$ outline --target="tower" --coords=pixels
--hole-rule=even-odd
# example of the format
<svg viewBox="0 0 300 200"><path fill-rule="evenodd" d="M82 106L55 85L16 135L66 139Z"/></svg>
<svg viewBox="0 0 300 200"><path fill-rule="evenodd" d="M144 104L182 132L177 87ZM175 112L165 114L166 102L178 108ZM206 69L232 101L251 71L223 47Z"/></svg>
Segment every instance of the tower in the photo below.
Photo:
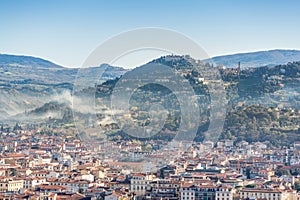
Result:
<svg viewBox="0 0 300 200"><path fill-rule="evenodd" d="M237 70L236 69L237 74L238 82L240 81L240 76L241 64L239 60Z"/></svg>

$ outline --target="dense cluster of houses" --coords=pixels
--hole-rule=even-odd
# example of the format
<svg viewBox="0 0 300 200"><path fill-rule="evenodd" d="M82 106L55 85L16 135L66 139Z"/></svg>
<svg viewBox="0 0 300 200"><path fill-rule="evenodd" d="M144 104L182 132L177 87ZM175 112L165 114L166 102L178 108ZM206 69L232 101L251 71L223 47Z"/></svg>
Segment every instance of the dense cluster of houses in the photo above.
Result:
<svg viewBox="0 0 300 200"><path fill-rule="evenodd" d="M45 199L49 200L68 199L105 199L109 200L130 199L145 199L218 200L248 199L285 200L300 200L300 195L297 191L300 187L300 142L296 142L289 147L274 148L264 143L248 143L244 141L235 144L229 140L223 140L215 144L209 142L193 144L190 148L167 165L154 172L141 172L131 171L124 165L132 165L128 162L125 164L116 158L103 158L104 147L96 143L82 142L74 137L63 134L41 134L34 130L29 131L20 130L11 132L1 131L0 153L0 199ZM129 141L113 142L109 145L126 151L134 149L135 154L140 155L150 156L151 152L146 153L140 144ZM152 141L152 147L156 146L156 141Z"/></svg>

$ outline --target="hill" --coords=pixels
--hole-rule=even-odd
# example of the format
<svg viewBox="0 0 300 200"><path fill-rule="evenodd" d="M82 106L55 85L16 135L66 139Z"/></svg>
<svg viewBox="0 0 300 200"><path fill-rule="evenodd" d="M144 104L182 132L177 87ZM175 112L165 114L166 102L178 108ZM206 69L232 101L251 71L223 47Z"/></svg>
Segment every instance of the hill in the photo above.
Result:
<svg viewBox="0 0 300 200"><path fill-rule="evenodd" d="M98 81L101 82L118 77L125 73L127 70L123 68L103 64L98 66L90 66L92 67L82 69L78 68L68 68L57 65L49 61L39 58L28 56L24 56L8 55L0 54L0 83L34 84L55 84L68 83L73 84L77 77L77 73L80 69L85 71L83 79L88 79L92 76L98 71L103 71L102 78Z"/></svg>
<svg viewBox="0 0 300 200"><path fill-rule="evenodd" d="M212 59L216 65L223 65L228 68L237 68L238 64L238 62L241 62L241 67L244 68L248 68L266 66L274 66L276 65L285 64L289 62L299 61L300 59L300 51L298 50L271 50L267 51L263 51L247 53L243 53L213 57Z"/></svg>
<svg viewBox="0 0 300 200"><path fill-rule="evenodd" d="M99 83L119 77L127 71L127 70L120 67L116 67L105 64L82 69L78 68L67 68L55 64L49 61L39 58L28 56L21 56L0 54L0 119L7 119L18 114L37 108L48 102L53 100L66 98L69 100L73 89L73 85L76 79L80 79L83 84L91 78L99 74L99 71L103 73L101 79L99 76ZM83 75L78 77L77 74L79 70L84 71Z"/></svg>
<svg viewBox="0 0 300 200"><path fill-rule="evenodd" d="M5 65L10 66L29 67L34 68L45 68L49 69L54 68L63 68L63 67L46 60L39 58L30 56L16 55L0 54L0 64L1 66Z"/></svg>
<svg viewBox="0 0 300 200"><path fill-rule="evenodd" d="M178 129L182 119L181 117L182 111L179 104L178 95L188 92L183 90L176 93L169 88L156 84L150 84L136 88L130 96L130 117L125 113L121 113L119 108L112 111L110 101L113 92L128 91L129 84L143 83L142 79L157 80L174 85L180 82L167 74L162 74L162 70L155 70L148 65L155 64L167 66L176 71L177 75L187 81L194 91L200 108L200 119L196 141L202 141L210 122L210 93L215 91L209 91L208 84L213 84L214 80L207 80L192 67L196 64L204 68L214 67L209 64L197 61L188 56L164 56L150 62L146 65L134 69L130 71L103 65L98 67L85 69L89 73L84 73L83 80L95 75L101 67L107 68L106 73L107 80L95 86L89 87L79 92L77 96L82 104L82 109L78 109L76 115L84 128L95 127L99 124L111 140L121 137L127 140L130 136L121 131L112 114L116 111L121 120L131 120L138 125L146 125L151 123L151 117L148 112L150 110L160 118L167 112L164 124L160 132L152 138L162 140L171 140ZM255 67L251 66L239 70L234 68L218 68L225 87L228 104L225 125L219 138L230 138L237 142L242 140L268 142L274 145L287 145L294 141L300 141L300 88L300 62L288 62L288 63L272 66ZM15 120L28 118L35 119L40 118L47 119L53 117L52 123L72 123L72 116L70 106L73 83L63 83L68 79L63 79L59 70L71 70L64 68L54 68L50 70L46 68L47 76L41 77L42 73L37 79L25 79L32 74L21 74L9 77L9 82L3 80L0 92L0 114L5 115L16 116ZM98 122L94 122L90 119L89 108L97 111ZM92 94L96 91L95 107L89 107L94 104L87 98L88 94ZM53 81L49 71L58 73L59 81ZM127 81L116 90L116 85L121 83L124 76L133 81ZM155 110L151 105L158 105ZM246 54L245 60L249 59ZM123 74L122 79L118 77ZM15 66L19 69L23 67ZM3 77L8 79L8 75ZM19 80L20 76L24 79Z"/></svg>
<svg viewBox="0 0 300 200"><path fill-rule="evenodd" d="M300 141L300 136L298 127L300 127L300 101L299 97L300 93L300 61L286 64L269 67L249 68L240 71L228 68L220 69L221 76L225 86L228 102L227 114L224 127L220 138L227 138L232 139L237 142L243 140L250 142L257 141L265 142L267 141L274 145L287 145L293 141ZM163 128L154 138L168 140L173 138L181 122L181 113L176 96L166 88L154 84L151 84L138 88L132 95L130 100L132 120L139 124L145 124L150 123L151 119L147 113L152 104L160 104L167 108L169 113ZM165 56L151 62L165 65L177 70L178 74L187 79L194 90L199 102L200 108L201 123L199 125L196 141L202 141L206 130L210 122L209 117L210 110L209 105L210 101L209 94L210 92L204 82L197 80L204 78L192 68L193 59L185 56ZM109 98L120 79L116 79L103 83L97 87L97 96L103 100ZM129 73L138 73L138 77L143 77L153 79L159 75L142 66L126 73L123 77L130 77ZM109 134L113 127L118 130L118 126L109 126L105 123ZM166 81L176 85L175 80L166 78ZM119 132L122 137L127 138L126 134ZM102 113L102 118L106 119L105 114ZM116 137L114 133L111 137Z"/></svg>

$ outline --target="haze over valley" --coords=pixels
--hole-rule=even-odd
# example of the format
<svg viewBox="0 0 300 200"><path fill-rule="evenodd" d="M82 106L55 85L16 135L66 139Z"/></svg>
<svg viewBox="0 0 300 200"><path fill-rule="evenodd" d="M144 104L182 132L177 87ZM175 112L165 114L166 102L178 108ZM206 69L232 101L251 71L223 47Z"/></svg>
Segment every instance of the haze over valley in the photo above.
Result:
<svg viewBox="0 0 300 200"><path fill-rule="evenodd" d="M159 63L178 71L181 76L188 80L198 96L198 101L201 108L201 121L196 140L202 141L201 133L205 132L209 123L209 116L210 92L205 84L211 84L189 66L196 60L187 56L165 56L154 60L145 65L132 70L125 69L121 67L115 67L103 64L98 67L92 67L80 70L85 70L84 76L77 76L78 68L66 68L45 60L32 57L8 55L0 55L0 81L1 85L0 108L0 118L3 123L50 123L61 126L65 124L74 124L73 116L83 116L85 120L96 114L98 118L96 124L90 124L85 121L82 126L102 126L101 133L95 136L101 138L106 133L113 138L117 134L125 135L120 130L113 116L116 111L110 110L109 100L113 90L120 77L126 73L130 74L138 69L138 73L149 73L146 66L152 63ZM275 138L280 139L282 144L287 143L291 140L298 139L299 89L299 69L300 51L292 50L276 50L270 51L231 55L213 58L214 64L208 66L219 70L226 89L227 106L228 111L222 138L230 138L235 140L260 141L270 141L276 145L280 144ZM176 105L176 96L172 96L172 92L154 85L142 88L132 96L131 107L135 109L136 116L131 119L140 124L149 123L147 115L143 117L143 112L147 112L149 107L142 106L146 97L150 103L159 102L169 109L167 121L158 138L172 139L172 132L176 132L180 124L180 106ZM89 79L99 72L103 72L102 76L97 85L87 85ZM80 79L81 87L74 96L73 89L76 78ZM94 93L96 101L94 108L87 96ZM80 104L80 107L75 107L71 104L75 101ZM200 66L208 65L201 61ZM249 134L249 125L253 131ZM244 130L248 130L247 134L242 134ZM256 122L245 124L251 120ZM240 68L237 67L240 61ZM259 131L263 137L258 134Z"/></svg>

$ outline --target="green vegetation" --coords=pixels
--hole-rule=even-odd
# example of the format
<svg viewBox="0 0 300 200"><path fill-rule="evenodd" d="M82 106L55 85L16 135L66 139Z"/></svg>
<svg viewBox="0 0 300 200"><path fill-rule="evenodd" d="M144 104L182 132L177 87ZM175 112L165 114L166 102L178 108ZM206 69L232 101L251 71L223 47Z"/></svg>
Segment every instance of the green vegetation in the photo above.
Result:
<svg viewBox="0 0 300 200"><path fill-rule="evenodd" d="M228 69L220 68L220 74L225 86L228 103L227 114L223 131L220 138L224 139L228 138L238 142L244 140L249 142L260 141L267 141L274 146L287 145L294 141L300 141L300 61L277 66L242 69ZM16 64L5 62L0 63L0 85L3 89L4 95L11 94L17 97L26 95L32 97L52 95L56 92L70 91L78 69L66 69L38 59L28 58L29 64L24 63L21 58L16 57ZM182 122L181 109L177 95L183 95L185 91L175 94L171 89L158 84L141 85L132 92L130 103L130 117L124 117L124 120L131 120L138 125L147 125L151 123L151 117L148 110L154 105L159 105L159 109L152 112L161 119L165 111L167 117L160 132L150 139L169 140L173 139ZM208 86L212 81L203 79L202 75L192 66L196 63L188 56L165 56L150 62L164 65L176 70L176 74L187 80L197 96L201 118L197 126L198 130L195 140L202 141L209 126L210 108L210 93L218 91L210 91ZM120 78L116 78L100 84L95 87L84 88L78 95L83 98L88 95L96 93L97 101L103 106L96 115L100 121L105 120L109 121L101 127L107 132L94 134L97 140L107 136L112 140L131 139L136 139L121 131L119 125L113 121L107 120L110 106L110 97L114 89ZM72 110L69 104L49 100L49 102L33 110L34 100L30 101L27 98L24 104L28 102L32 106L25 111L24 117L35 119L39 117L47 118L43 125L53 128L62 127L73 133L74 123ZM133 71L152 80L161 76L160 72L155 72L141 67ZM90 115L85 113L78 113L78 118L83 120L82 126L85 126L87 131L91 128L95 128L97 124L90 124L89 119ZM119 68L108 67L107 76L112 74L117 77L127 71ZM6 109L7 101L3 101L0 113L7 115ZM172 85L179 84L167 75L163 78ZM98 68L91 68L87 73L87 78L95 74ZM210 64L198 63L199 67L205 69L212 67ZM4 73L14 73L13 78ZM127 90L126 83L120 90ZM148 150L153 147L145 146L143 150ZM49 134L45 129L44 134ZM188 124L192 127L196 124ZM27 67L30 63L31 68ZM134 80L138 82L143 80Z"/></svg>
<svg viewBox="0 0 300 200"><path fill-rule="evenodd" d="M293 141L300 140L300 131L298 127L300 126L300 99L298 95L300 83L300 62L296 62L272 67L268 67L252 68L239 71L238 69L222 69L220 72L226 88L227 96L230 105L227 110L227 114L223 131L220 137L223 139L227 138L232 139L237 142L244 140L248 142L262 141L269 141L269 143L276 146L281 145L286 145ZM176 97L168 89L156 84L150 84L137 89L132 96L130 101L132 116L140 125L150 123L150 119L147 111L151 105L159 103L169 110L169 114L162 130L153 138L168 140L173 138L181 122L181 116L180 107ZM208 87L200 81L201 75L191 67L193 65L184 57L174 57L176 61L163 57L152 62L163 64L171 67L177 70L185 78L189 81L195 92L200 98L198 100L202 119L195 140L200 142L204 138L203 133L208 129L210 111L208 106L210 102ZM100 98L109 98L118 79L104 83L97 87L97 96ZM126 134L121 134L123 139L127 138Z"/></svg>
<svg viewBox="0 0 300 200"><path fill-rule="evenodd" d="M295 181L294 188L294 189L298 191L299 193L300 189L300 182L298 180L296 183Z"/></svg>

